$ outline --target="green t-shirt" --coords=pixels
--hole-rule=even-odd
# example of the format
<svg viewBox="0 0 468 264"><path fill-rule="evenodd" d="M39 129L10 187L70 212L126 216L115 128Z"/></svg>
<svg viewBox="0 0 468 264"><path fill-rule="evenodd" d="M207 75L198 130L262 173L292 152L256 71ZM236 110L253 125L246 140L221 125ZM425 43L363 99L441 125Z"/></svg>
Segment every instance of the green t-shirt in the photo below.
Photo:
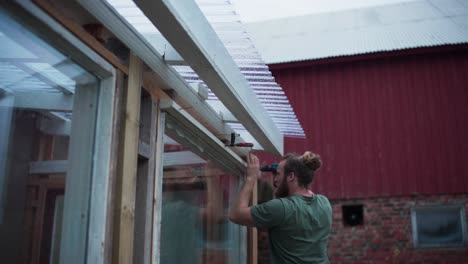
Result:
<svg viewBox="0 0 468 264"><path fill-rule="evenodd" d="M306 197L298 195L293 195L286 198L275 199L251 208L251 213L256 227L268 229L269 233L271 259L271 263L275 264L296 263L329 263L327 253L327 243L331 228L332 220L332 209L330 203L326 197L321 195L314 195L311 197Z"/></svg>

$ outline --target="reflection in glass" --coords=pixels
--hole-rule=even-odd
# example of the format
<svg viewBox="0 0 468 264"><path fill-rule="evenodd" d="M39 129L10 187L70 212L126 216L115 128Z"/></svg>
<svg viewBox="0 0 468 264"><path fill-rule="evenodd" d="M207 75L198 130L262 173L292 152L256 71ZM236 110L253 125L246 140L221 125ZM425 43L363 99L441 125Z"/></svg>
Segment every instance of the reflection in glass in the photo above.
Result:
<svg viewBox="0 0 468 264"><path fill-rule="evenodd" d="M72 110L76 91L98 85L98 79L78 65L69 57L51 46L31 28L25 26L19 18L0 7L0 257L1 263L58 263L60 248L65 180L67 168L68 151L72 117Z"/></svg>
<svg viewBox="0 0 468 264"><path fill-rule="evenodd" d="M231 223L228 219L229 207L233 200L239 184L238 177L227 175L216 166L214 162L205 160L192 153L183 146L166 136L165 143L162 212L161 229L161 263L240 263L244 262L239 249L246 246L241 244L240 227Z"/></svg>

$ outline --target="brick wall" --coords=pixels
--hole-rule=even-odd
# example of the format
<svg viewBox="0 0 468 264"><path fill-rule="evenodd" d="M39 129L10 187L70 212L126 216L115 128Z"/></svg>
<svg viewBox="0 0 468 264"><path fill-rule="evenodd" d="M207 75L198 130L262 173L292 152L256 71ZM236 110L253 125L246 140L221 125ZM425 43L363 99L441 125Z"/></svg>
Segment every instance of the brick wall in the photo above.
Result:
<svg viewBox="0 0 468 264"><path fill-rule="evenodd" d="M468 194L453 195L415 196L355 199L348 199L332 200L333 210L333 225L328 247L329 256L331 263L468 263L468 248L450 249L415 249L413 243L411 220L411 209L415 206L447 204L465 204L465 215L468 210ZM342 205L363 204L364 224L352 227L343 225ZM266 231L259 231L259 264L269 263L268 240L268 235Z"/></svg>

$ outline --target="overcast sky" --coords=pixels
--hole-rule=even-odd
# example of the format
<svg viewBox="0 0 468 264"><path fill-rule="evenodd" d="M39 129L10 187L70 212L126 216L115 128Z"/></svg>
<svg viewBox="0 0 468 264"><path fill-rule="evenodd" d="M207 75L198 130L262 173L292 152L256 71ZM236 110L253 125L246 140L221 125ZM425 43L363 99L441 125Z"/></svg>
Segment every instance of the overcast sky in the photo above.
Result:
<svg viewBox="0 0 468 264"><path fill-rule="evenodd" d="M232 0L244 23L273 19L283 17L304 15L312 13L317 13L335 11L364 7L412 1L421 1L419 0Z"/></svg>

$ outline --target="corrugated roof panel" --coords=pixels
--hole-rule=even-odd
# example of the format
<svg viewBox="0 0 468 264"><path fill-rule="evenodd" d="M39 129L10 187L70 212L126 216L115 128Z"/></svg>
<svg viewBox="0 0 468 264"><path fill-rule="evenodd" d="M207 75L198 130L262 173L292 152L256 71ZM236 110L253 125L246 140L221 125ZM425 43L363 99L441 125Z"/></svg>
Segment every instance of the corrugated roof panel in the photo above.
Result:
<svg viewBox="0 0 468 264"><path fill-rule="evenodd" d="M288 115L276 116L273 121L284 136L297 137L305 137L302 128L284 93L278 93L278 91L282 91L281 87L277 84L267 66L256 49L238 15L230 1L222 0L198 0L197 3L211 25L252 88L256 93L260 101L267 111L270 116L277 109L290 114ZM158 31L131 0L107 0L117 11L123 17L151 44L163 55L165 51L165 44L161 41L162 37ZM188 66L179 66L174 65L173 68L189 83L197 83L205 85L195 72ZM220 104L219 99L210 91L208 102L215 110L223 112L228 110ZM284 122L288 122L289 126L278 126ZM237 125L235 129L246 130ZM257 89L263 91L258 93Z"/></svg>
<svg viewBox="0 0 468 264"><path fill-rule="evenodd" d="M270 64L326 58L395 50L453 44L468 43L468 2L461 0L422 0L411 2L360 9L282 19L248 24L247 27L255 44L266 62Z"/></svg>

